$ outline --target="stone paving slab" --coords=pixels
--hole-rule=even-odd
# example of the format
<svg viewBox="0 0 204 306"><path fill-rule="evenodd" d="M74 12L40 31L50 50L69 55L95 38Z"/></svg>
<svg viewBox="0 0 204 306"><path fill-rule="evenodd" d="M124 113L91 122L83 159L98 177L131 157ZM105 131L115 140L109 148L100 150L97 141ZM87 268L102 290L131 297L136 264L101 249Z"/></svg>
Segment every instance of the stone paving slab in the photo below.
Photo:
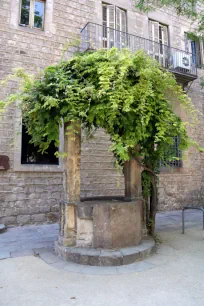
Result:
<svg viewBox="0 0 204 306"><path fill-rule="evenodd" d="M59 257L53 252L42 252L44 253L40 253L40 258L42 258L46 263L51 264L55 263L59 261Z"/></svg>
<svg viewBox="0 0 204 306"><path fill-rule="evenodd" d="M32 250L24 250L26 251L21 250L23 251L11 252L10 253L11 257L14 258L19 257L30 256L34 256L34 251Z"/></svg>

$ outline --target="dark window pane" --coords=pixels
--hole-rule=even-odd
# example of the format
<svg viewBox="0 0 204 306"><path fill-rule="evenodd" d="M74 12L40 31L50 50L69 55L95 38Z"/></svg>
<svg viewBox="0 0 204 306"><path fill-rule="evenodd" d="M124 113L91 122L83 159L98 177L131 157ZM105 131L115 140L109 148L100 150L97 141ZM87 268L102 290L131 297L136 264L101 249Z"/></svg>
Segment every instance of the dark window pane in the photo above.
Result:
<svg viewBox="0 0 204 306"><path fill-rule="evenodd" d="M36 1L35 2L34 19L34 27L43 29L44 15L44 2Z"/></svg>
<svg viewBox="0 0 204 306"><path fill-rule="evenodd" d="M20 24L25 25L29 25L29 21L30 5L30 0L22 0L21 7L21 17Z"/></svg>
<svg viewBox="0 0 204 306"><path fill-rule="evenodd" d="M195 41L191 41L191 45L192 55L192 60L193 64L196 64L196 45Z"/></svg>
<svg viewBox="0 0 204 306"><path fill-rule="evenodd" d="M28 142L32 139L31 138L30 135L27 134L25 125L23 125L22 130L22 135L21 162L23 164L53 164L57 165L58 163L58 159L54 154L57 150L57 149L54 144L55 143L52 143L46 153L43 154L39 152L38 151L39 148Z"/></svg>

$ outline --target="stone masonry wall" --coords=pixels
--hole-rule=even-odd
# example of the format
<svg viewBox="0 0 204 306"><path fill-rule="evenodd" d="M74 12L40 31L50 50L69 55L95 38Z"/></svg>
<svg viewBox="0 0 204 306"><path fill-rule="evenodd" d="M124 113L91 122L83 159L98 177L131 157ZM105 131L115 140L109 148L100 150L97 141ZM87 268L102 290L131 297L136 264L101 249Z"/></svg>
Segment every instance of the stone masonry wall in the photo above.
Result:
<svg viewBox="0 0 204 306"><path fill-rule="evenodd" d="M191 147L188 151L183 153L184 157L183 164L182 168L178 169L170 169L166 172L162 172L160 176L159 197L159 210L172 210L181 208L186 205L197 205L204 204L204 153L200 152L195 148ZM199 122L197 123L199 124L188 130L189 135L200 144L200 146L204 147L204 137L203 132L204 123L203 119L204 109L203 107L204 103L204 90L201 90L200 85L200 78L204 73L200 70L198 80L194 81L192 85L188 90L188 94L191 98L195 106L199 111L199 116L198 114Z"/></svg>
<svg viewBox="0 0 204 306"><path fill-rule="evenodd" d="M43 68L59 61L61 57L64 44L75 35L79 34L81 27L91 20L95 13L95 2L91 0L70 1L62 0L46 0L46 8L45 31L40 30L25 28L18 25L19 15L19 0L0 0L0 80L3 80L8 74L12 73L12 69L16 67L23 67L30 73L34 73L38 72ZM0 118L0 154L9 155L11 167L9 171L0 171L0 223L3 222L8 225L22 225L27 223L50 222L57 220L58 203L63 197L63 169L58 170L48 167L40 172L39 167L33 166L33 171L26 171L26 167L22 167L21 171L15 171L14 149L16 145L15 142L15 131L16 111L14 105ZM0 99L6 98L7 93L14 91L16 87L16 82L9 82L8 87L0 87Z"/></svg>
<svg viewBox="0 0 204 306"><path fill-rule="evenodd" d="M81 196L84 198L88 197L103 196L124 196L124 176L120 171L115 168L114 163L114 159L113 154L109 152L109 148L111 144L109 136L102 130L98 130L95 134L93 139L89 140L88 141L85 137L82 142L81 170Z"/></svg>
<svg viewBox="0 0 204 306"><path fill-rule="evenodd" d="M0 80L4 79L8 74L12 73L12 68L23 67L30 73L36 73L45 67L60 60L65 43L74 39L89 20L102 25L102 2L98 0L46 0L45 25L44 31L22 27L18 25L19 11L19 0L0 0ZM16 152L18 153L20 145L16 130L19 124L19 117L15 106L11 106L7 112L0 117L0 154L9 155L11 167L9 171L0 171L0 221L8 225L22 225L28 223L53 222L57 220L58 212L58 203L63 197L63 167L37 166L28 167L16 165ZM94 138L88 141L84 138L82 145L82 172L81 197L102 196L120 196L124 194L124 180L122 174L115 170L113 156L108 150L110 143L109 137L101 130L96 133ZM162 173L160 182L159 209L176 209L187 203L196 203L203 198L203 155L191 149L188 153L182 169L171 173ZM188 20L182 17L178 18L170 10L154 12L147 15L136 11L133 0L110 0L109 2L127 10L128 24L128 32L137 35L148 38L148 17L168 25L171 45L184 50L184 32L188 30L190 24ZM203 112L203 94L200 90L199 81L195 81L189 90L194 103L199 110ZM199 125L193 130L189 131L203 144L204 140L202 132L203 128L204 118L200 116ZM0 99L4 99L8 93L15 91L17 85L15 81L10 81L7 87L0 87ZM71 49L65 53L68 58L73 54Z"/></svg>
<svg viewBox="0 0 204 306"><path fill-rule="evenodd" d="M72 41L88 21L92 21L95 16L96 8L95 2L91 0L70 1L62 0L49 0L46 2L47 8L53 13L46 12L45 27L45 31L42 31L34 29L24 28L18 25L18 20L19 0L0 0L0 80L4 80L7 75L11 74L13 68L23 67L28 73L35 73L47 66L56 63L60 60L64 46L67 42ZM53 167L45 166L43 168L35 165L31 167L21 166L21 170L15 171L15 151L16 131L15 126L17 118L15 106L11 106L5 114L1 115L0 124L0 154L9 156L11 169L8 171L0 171L0 222L10 225L23 225L28 223L49 222L53 222L57 220L58 213L58 203L63 197L63 166L59 171ZM82 147L82 197L101 195L119 195L123 194L123 179L122 175L115 171L112 156L107 149L110 143L109 137L101 131L97 132L98 137L92 140L87 143L83 142ZM16 90L17 83L13 81L9 81L8 86L0 88L0 99L4 99L7 94ZM71 57L71 51L66 51L66 56Z"/></svg>

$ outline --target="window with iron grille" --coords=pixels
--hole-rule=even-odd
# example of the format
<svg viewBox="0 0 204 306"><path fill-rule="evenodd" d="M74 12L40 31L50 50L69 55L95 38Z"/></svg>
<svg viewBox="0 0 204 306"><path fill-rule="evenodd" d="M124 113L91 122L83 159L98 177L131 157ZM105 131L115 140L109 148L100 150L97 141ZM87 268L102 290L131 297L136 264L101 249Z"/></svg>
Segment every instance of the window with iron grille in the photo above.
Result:
<svg viewBox="0 0 204 306"><path fill-rule="evenodd" d="M180 138L179 136L175 136L174 139L174 143L172 147L172 152L174 156L174 157L178 158L171 161L163 162L161 160L160 164L161 168L163 166L168 166L176 168L181 168L182 166L182 153L180 149L179 150Z"/></svg>
<svg viewBox="0 0 204 306"><path fill-rule="evenodd" d="M19 22L21 26L35 28L39 29L43 29L44 25L45 5L45 1L41 0L21 0L20 15L20 20Z"/></svg>

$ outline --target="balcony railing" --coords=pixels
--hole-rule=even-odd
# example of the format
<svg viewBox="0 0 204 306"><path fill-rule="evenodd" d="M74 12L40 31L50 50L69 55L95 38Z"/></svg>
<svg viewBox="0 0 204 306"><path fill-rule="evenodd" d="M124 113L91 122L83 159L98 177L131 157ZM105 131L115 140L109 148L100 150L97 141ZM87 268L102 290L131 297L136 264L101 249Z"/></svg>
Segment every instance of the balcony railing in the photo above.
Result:
<svg viewBox="0 0 204 306"><path fill-rule="evenodd" d="M155 59L165 68L176 74L178 76L184 75L187 81L193 80L197 78L196 58L196 54L194 54L177 49L171 47L160 43L137 36L100 25L92 23L88 23L81 31L82 39L82 50L84 51L92 49L97 49L104 48L109 49L113 47L117 47L119 49L123 48L127 48L131 50L131 52L135 52L142 49L149 55Z"/></svg>

